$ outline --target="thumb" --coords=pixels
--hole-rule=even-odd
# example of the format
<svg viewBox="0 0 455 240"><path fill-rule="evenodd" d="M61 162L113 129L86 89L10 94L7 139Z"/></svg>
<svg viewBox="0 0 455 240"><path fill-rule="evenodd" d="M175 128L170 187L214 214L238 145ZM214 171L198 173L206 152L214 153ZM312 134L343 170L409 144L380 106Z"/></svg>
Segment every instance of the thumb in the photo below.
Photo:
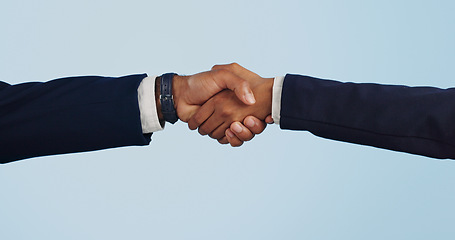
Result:
<svg viewBox="0 0 455 240"><path fill-rule="evenodd" d="M236 94L237 98L247 105L253 105L256 101L254 95L249 83L244 79L229 71L224 69L220 69L215 71L213 76L216 83L223 89L227 88L231 90Z"/></svg>

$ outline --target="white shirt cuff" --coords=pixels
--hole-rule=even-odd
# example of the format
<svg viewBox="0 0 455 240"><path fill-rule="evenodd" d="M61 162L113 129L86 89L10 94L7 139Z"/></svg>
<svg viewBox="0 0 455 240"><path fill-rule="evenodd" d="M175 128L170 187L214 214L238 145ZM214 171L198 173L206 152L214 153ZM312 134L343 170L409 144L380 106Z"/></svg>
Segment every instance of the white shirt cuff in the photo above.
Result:
<svg viewBox="0 0 455 240"><path fill-rule="evenodd" d="M160 124L158 116L156 107L155 94L155 82L156 76L151 76L153 77L148 77L144 78L137 89L138 93L138 100L140 112L140 116L142 128L144 134L150 133L162 130L165 127Z"/></svg>
<svg viewBox="0 0 455 240"><path fill-rule="evenodd" d="M275 124L280 124L280 117L281 105L282 87L283 89L284 76L280 76L282 77L275 77L273 85L272 98L272 117L274 121Z"/></svg>

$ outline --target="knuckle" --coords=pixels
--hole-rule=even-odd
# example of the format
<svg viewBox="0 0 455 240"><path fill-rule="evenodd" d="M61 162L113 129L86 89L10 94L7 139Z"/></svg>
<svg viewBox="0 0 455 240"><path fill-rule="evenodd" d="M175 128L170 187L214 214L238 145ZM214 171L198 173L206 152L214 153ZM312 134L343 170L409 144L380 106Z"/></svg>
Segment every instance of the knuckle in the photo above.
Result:
<svg viewBox="0 0 455 240"><path fill-rule="evenodd" d="M236 62L231 62L233 63L229 64L231 68L234 68L235 69L239 67L240 65Z"/></svg>
<svg viewBox="0 0 455 240"><path fill-rule="evenodd" d="M217 96L209 100L213 102L213 103L215 111L219 111L219 110L223 111L229 106L226 106L226 100L227 102L230 98L231 100L231 96L226 94L218 94Z"/></svg>
<svg viewBox="0 0 455 240"><path fill-rule="evenodd" d="M227 118L232 116L234 112L231 108L225 108L221 111L220 116L223 118Z"/></svg>

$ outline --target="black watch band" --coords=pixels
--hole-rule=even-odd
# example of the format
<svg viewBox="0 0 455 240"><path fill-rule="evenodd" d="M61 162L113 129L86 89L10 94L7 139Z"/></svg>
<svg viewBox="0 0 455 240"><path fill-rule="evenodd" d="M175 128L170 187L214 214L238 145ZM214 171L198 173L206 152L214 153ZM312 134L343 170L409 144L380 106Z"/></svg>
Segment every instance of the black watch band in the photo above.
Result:
<svg viewBox="0 0 455 240"><path fill-rule="evenodd" d="M174 103L172 93L172 83L173 77L176 73L166 73L161 76L160 89L160 94L161 110L164 117L164 120L173 124L178 120L178 115L177 117L176 111L174 107Z"/></svg>

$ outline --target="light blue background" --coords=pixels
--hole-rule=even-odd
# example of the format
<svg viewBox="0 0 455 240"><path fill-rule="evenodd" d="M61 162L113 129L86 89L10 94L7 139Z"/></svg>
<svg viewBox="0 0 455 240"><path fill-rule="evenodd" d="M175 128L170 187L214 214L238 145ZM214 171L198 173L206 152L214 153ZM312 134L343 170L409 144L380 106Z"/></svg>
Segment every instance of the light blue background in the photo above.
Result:
<svg viewBox="0 0 455 240"><path fill-rule="evenodd" d="M0 166L0 240L33 239L59 240L86 239L363 239L455 239L455 162L439 160L322 139L305 132L282 131L276 125L268 127L265 132L240 148L229 148L189 130L182 122L153 135L151 146L122 148L95 152L38 158ZM296 73L344 81L369 82L447 87L454 86L455 40L455 5L453 1L336 1L332 0L304 1L277 0L271 1L137 1L90 0L67 1L2 0L0 4L0 79L8 82L43 81L65 76L92 74L114 76L145 72L153 76L174 70L183 75L208 70L213 64L237 62L265 77Z"/></svg>

